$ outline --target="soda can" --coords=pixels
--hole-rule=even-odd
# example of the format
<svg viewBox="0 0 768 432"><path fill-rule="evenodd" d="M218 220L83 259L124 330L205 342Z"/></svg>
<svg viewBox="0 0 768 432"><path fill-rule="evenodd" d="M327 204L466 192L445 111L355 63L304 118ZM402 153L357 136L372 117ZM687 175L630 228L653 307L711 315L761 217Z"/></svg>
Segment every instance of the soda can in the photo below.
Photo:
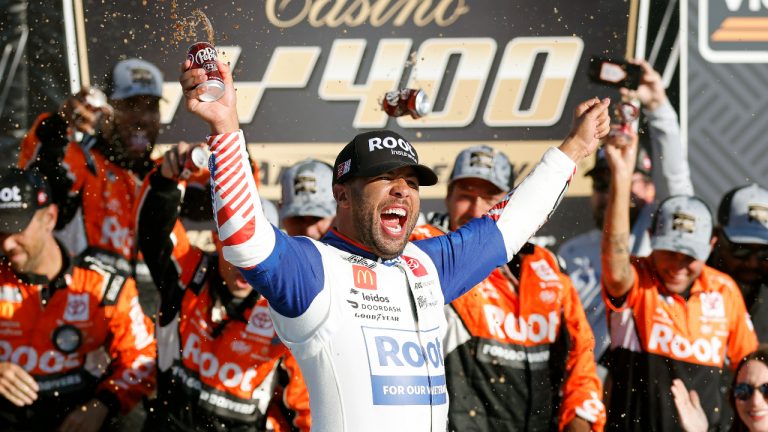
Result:
<svg viewBox="0 0 768 432"><path fill-rule="evenodd" d="M184 180L206 168L208 164L209 154L201 144L190 149L180 166L179 173L179 178Z"/></svg>
<svg viewBox="0 0 768 432"><path fill-rule="evenodd" d="M187 57L192 63L189 69L201 68L205 70L207 77L207 81L198 85L198 87L204 87L206 90L197 97L204 102L210 102L215 101L222 97L224 93L224 84L216 63L217 59L217 52L214 46L207 42L198 42L189 47Z"/></svg>
<svg viewBox="0 0 768 432"><path fill-rule="evenodd" d="M424 91L420 89L412 89L407 88L397 91L391 91L386 93L382 104L382 108L390 117L399 117L409 113L413 119L417 119L429 113L431 105Z"/></svg>

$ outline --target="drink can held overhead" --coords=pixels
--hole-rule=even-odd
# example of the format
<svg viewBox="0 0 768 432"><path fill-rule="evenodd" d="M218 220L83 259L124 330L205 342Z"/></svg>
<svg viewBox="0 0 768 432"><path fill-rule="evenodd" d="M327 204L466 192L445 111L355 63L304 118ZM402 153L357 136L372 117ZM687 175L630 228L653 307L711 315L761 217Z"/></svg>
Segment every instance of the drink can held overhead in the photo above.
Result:
<svg viewBox="0 0 768 432"><path fill-rule="evenodd" d="M431 105L424 91L420 89L411 89L407 88L396 91L391 91L386 93L382 104L382 108L390 117L399 117L409 113L413 119L417 119L429 113L431 109Z"/></svg>
<svg viewBox="0 0 768 432"><path fill-rule="evenodd" d="M207 81L198 85L198 87L204 87L206 90L197 97L204 102L210 102L215 101L222 97L224 93L224 84L217 66L217 53L216 49L212 44L205 42L199 42L192 45L189 49L187 57L191 62L190 69L201 68L205 70L207 77Z"/></svg>

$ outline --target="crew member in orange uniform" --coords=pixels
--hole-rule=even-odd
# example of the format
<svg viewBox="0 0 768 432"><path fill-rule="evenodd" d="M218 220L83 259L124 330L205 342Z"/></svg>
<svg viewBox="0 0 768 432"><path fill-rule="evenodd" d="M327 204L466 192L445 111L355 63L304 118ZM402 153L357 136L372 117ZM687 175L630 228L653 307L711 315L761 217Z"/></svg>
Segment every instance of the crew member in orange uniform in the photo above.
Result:
<svg viewBox="0 0 768 432"><path fill-rule="evenodd" d="M39 173L14 169L0 176L0 246L4 257L0 259L0 412L0 430L27 431L55 430L62 431L98 431L111 416L130 411L143 397L154 391L155 378L156 345L151 322L142 312L133 280L115 273L109 268L87 259L73 259L52 234L57 219L57 206L51 203L50 191Z"/></svg>
<svg viewBox="0 0 768 432"><path fill-rule="evenodd" d="M597 375L593 356L594 338L577 294L570 280L560 269L557 258L544 248L527 243L508 265L492 272L488 278L445 308L449 326L445 344L447 384L450 396L449 430L509 431L550 430L585 431L602 430L605 420L601 383ZM505 155L487 146L475 146L462 151L457 157L451 176L446 201L447 215L429 215L431 224L415 228L412 238L425 238L455 230L473 218L486 214L510 190L513 180L509 161Z"/></svg>
<svg viewBox="0 0 768 432"><path fill-rule="evenodd" d="M603 293L609 313L611 344L607 360L611 388L608 400L608 428L618 431L680 430L681 426L670 389L675 378L700 395L710 428L726 430L729 426L721 415L725 404L720 391L722 372L728 358L732 368L745 356L756 349L758 342L739 288L731 277L704 264L714 245L712 216L706 204L695 197L679 195L667 198L659 205L650 228L652 255L643 258L631 257L628 246L630 189L638 145L637 135L631 132L611 136L604 147L611 172L611 181L602 242Z"/></svg>
<svg viewBox="0 0 768 432"><path fill-rule="evenodd" d="M73 253L94 257L126 274L133 275L136 258L134 209L143 179L156 163L149 157L160 131L160 114L159 105L162 94L163 77L158 68L143 60L132 58L116 63L112 73L112 86L108 101L99 102L91 89L85 88L62 103L57 112L41 114L22 142L19 165L23 167L35 166L48 178L60 213L57 230L67 229L58 236ZM73 140L75 132L85 133L80 142Z"/></svg>

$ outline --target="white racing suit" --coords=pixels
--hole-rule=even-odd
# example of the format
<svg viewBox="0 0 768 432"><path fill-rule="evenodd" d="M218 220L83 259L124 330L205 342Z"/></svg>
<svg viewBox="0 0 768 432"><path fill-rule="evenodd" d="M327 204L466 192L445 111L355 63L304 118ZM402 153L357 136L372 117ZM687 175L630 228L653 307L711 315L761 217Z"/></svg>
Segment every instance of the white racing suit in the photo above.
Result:
<svg viewBox="0 0 768 432"><path fill-rule="evenodd" d="M545 221L563 195L575 170L575 163L557 149L550 149L529 177L484 217L473 220L454 233L407 244L401 256L385 261L333 230L320 242L303 237L290 237L270 225L264 218L248 162L242 131L209 137L214 198L214 211L225 258L242 270L248 281L268 299L277 333L298 360L309 389L314 431L446 431L448 404L445 381L443 339L446 329L443 307L484 279L493 269L506 263Z"/></svg>

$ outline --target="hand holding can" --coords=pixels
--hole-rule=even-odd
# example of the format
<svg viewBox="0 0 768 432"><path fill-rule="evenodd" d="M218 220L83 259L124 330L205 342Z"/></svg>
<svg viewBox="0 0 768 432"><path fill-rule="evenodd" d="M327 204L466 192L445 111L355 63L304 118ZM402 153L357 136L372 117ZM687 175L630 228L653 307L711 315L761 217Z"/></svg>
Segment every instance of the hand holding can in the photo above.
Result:
<svg viewBox="0 0 768 432"><path fill-rule="evenodd" d="M166 178L174 180L186 180L207 168L208 160L210 155L202 143L192 144L182 141L170 149L164 154L160 169L160 174Z"/></svg>
<svg viewBox="0 0 768 432"><path fill-rule="evenodd" d="M203 68L206 72L207 80L197 86L206 89L198 95L198 99L204 102L212 102L221 98L224 94L224 83L218 69L217 62L217 52L214 46L207 42L199 42L192 45L189 49L187 57L191 64L189 69Z"/></svg>
<svg viewBox="0 0 768 432"><path fill-rule="evenodd" d="M191 176L200 172L208 166L208 161L210 156L204 145L199 144L192 147L183 155L179 159L179 178L185 180Z"/></svg>

